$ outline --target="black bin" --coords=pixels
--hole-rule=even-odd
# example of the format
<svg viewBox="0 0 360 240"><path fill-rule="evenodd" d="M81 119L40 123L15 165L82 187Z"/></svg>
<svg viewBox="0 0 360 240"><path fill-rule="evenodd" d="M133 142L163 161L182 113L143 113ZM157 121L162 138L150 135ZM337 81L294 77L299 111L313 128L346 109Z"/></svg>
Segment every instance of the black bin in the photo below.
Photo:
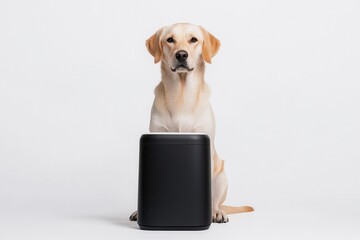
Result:
<svg viewBox="0 0 360 240"><path fill-rule="evenodd" d="M141 229L148 230L203 230L208 229L212 221L211 210L211 173L210 150L210 138L205 134L143 134L140 140L139 177L138 194L138 218L137 222Z"/></svg>

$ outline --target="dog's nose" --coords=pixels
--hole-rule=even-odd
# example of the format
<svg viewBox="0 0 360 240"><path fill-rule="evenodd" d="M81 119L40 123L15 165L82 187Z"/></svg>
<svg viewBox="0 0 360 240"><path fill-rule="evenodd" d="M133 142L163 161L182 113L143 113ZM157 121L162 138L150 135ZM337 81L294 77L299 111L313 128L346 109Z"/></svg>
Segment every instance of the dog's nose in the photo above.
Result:
<svg viewBox="0 0 360 240"><path fill-rule="evenodd" d="M182 62L186 60L188 56L188 53L187 52L183 50L180 50L176 52L175 56L178 61Z"/></svg>

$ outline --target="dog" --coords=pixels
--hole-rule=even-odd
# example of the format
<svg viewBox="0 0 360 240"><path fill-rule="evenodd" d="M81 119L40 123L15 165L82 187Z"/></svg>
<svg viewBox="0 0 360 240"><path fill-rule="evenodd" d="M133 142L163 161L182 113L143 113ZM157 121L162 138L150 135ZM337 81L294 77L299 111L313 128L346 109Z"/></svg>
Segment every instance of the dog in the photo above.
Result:
<svg viewBox="0 0 360 240"><path fill-rule="evenodd" d="M223 205L226 198L228 182L224 169L224 160L220 159L214 147L215 129L215 120L213 111L209 101L210 90L204 80L205 63L211 63L212 58L216 55L220 47L220 41L213 35L202 27L186 23L180 23L163 27L150 37L146 42L147 49L154 58L154 63L161 62L161 73L162 77L160 82L155 89L155 99L152 106L150 124L150 132L197 132L206 133L209 137L211 141L212 191L212 221L218 223L225 223L229 221L228 214L248 212L255 211L251 206L244 206L236 207ZM137 211L130 216L130 220L137 221Z"/></svg>

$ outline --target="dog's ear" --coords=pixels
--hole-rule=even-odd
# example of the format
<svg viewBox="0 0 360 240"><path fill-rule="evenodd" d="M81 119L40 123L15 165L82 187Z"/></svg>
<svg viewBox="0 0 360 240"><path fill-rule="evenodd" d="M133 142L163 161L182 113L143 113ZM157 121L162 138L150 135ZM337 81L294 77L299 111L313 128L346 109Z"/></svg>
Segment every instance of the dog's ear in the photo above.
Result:
<svg viewBox="0 0 360 240"><path fill-rule="evenodd" d="M201 29L203 33L204 39L202 49L202 56L205 62L210 63L211 63L211 58L215 56L217 53L220 47L220 41L214 36L206 30L205 29L201 27Z"/></svg>
<svg viewBox="0 0 360 240"><path fill-rule="evenodd" d="M158 63L161 60L162 56L162 50L161 37L162 29L160 29L148 39L146 41L146 45L147 49L149 52L154 58L154 63Z"/></svg>

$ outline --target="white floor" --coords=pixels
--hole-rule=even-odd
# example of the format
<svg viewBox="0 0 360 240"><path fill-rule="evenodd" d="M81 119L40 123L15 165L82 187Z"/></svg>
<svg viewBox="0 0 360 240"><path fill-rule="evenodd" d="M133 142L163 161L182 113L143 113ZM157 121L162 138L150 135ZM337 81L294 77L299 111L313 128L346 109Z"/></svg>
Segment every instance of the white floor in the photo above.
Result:
<svg viewBox="0 0 360 240"><path fill-rule="evenodd" d="M208 231L143 231L139 229L136 223L128 221L128 213L122 212L105 212L90 211L77 214L73 213L69 214L63 213L53 213L21 211L5 211L0 216L0 239L8 240L13 239L28 239L45 240L58 239L88 239L99 239L103 240L112 239L230 239L280 239L360 239L360 222L358 209L345 206L341 208L334 208L326 204L317 206L300 206L296 209L289 206L283 207L275 204L273 208L262 209L259 205L256 212L238 215L231 215L230 222L226 224L212 224Z"/></svg>
<svg viewBox="0 0 360 240"><path fill-rule="evenodd" d="M360 1L321 0L307 1L265 0L247 1L202 1L90 0L53 1L35 0L0 0L0 240L84 240L171 239L292 240L360 240L360 47ZM203 26L221 40L221 48L211 65L206 66L206 80L212 91L210 100L216 116L216 151L225 162L229 185L227 204L250 205L257 209L254 213L231 216L228 224L213 224L208 231L190 232L164 232L142 231L128 217L136 207L140 134L148 132L151 105L154 99L153 90L160 79L160 65L153 65L153 58L145 48L145 40L161 27L176 22L189 22Z"/></svg>

